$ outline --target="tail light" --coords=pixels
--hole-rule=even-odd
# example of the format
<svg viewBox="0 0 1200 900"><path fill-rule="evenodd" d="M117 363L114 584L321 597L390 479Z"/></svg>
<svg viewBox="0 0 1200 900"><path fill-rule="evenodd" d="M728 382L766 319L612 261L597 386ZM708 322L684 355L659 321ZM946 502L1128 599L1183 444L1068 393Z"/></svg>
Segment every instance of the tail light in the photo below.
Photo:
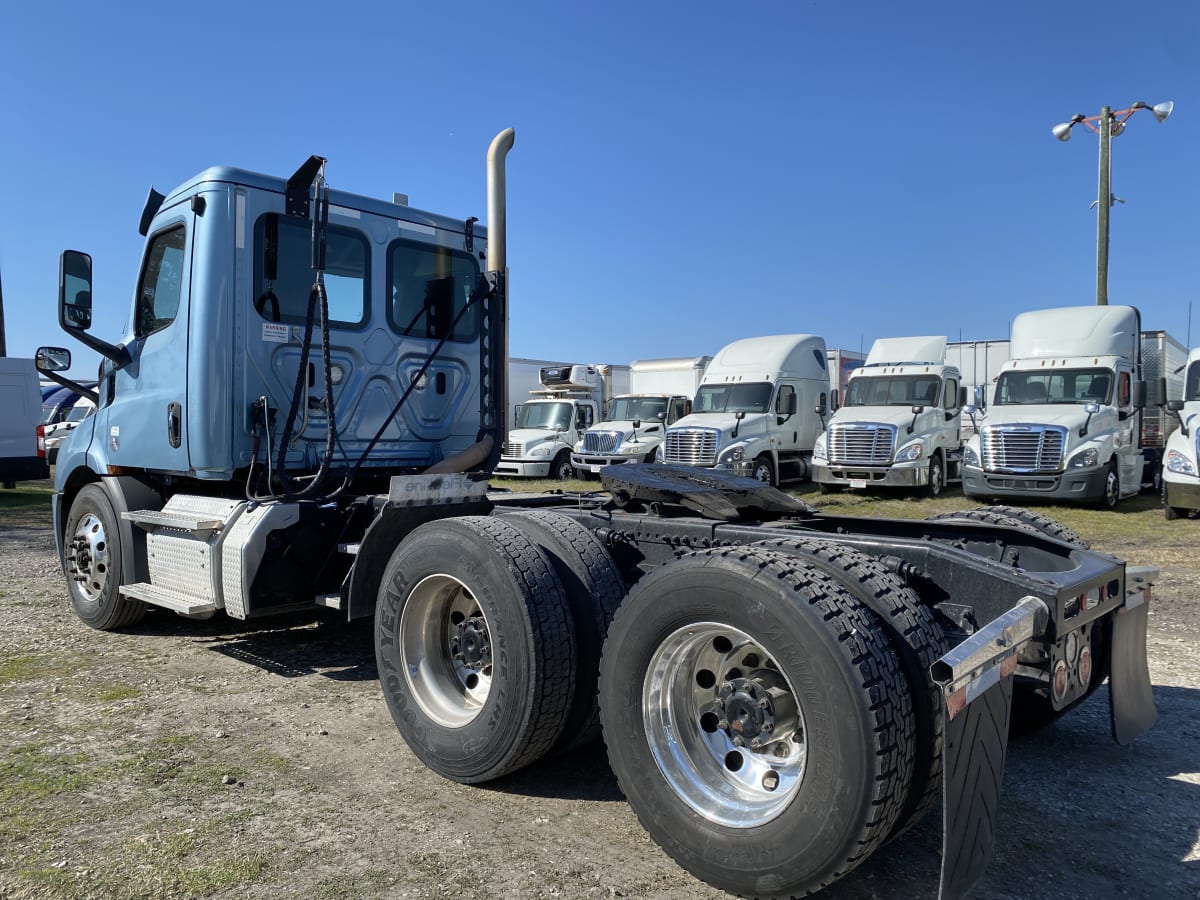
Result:
<svg viewBox="0 0 1200 900"><path fill-rule="evenodd" d="M37 456L40 458L46 458L45 433L45 426L40 424L36 427L37 451Z"/></svg>

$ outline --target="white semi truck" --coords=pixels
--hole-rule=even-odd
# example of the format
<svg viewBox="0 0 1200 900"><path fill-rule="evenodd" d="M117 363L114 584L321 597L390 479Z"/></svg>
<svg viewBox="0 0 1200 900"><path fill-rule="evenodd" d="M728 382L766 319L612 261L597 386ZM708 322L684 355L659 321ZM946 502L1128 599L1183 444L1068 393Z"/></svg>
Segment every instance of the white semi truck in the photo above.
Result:
<svg viewBox="0 0 1200 900"><path fill-rule="evenodd" d="M858 488L903 487L937 497L948 480L958 480L961 459L960 416L963 402L960 371L946 364L946 337L928 336L875 340L865 364L851 372L842 404L835 412L823 435L817 440L813 456L813 477L823 493L847 487Z"/></svg>
<svg viewBox="0 0 1200 900"><path fill-rule="evenodd" d="M528 400L516 407L515 424L503 445L500 459L494 470L495 475L565 480L574 477L575 471L571 461L571 452L590 426L605 418L613 396L628 391L630 368L624 365L573 364L542 367L540 373L541 389L532 391Z"/></svg>
<svg viewBox="0 0 1200 900"><path fill-rule="evenodd" d="M1117 305L1057 308L1023 313L1012 322L1011 359L1002 367L986 417L964 447L963 490L970 497L1029 497L1072 502L1090 502L1108 510L1140 491L1145 476L1155 477L1167 433L1173 423L1155 409L1146 410L1146 384L1182 362L1182 345L1162 331L1142 332L1140 314L1135 307ZM972 406L966 410L973 417L977 410Z"/></svg>
<svg viewBox="0 0 1200 900"><path fill-rule="evenodd" d="M813 445L824 426L823 418L829 402L830 382L825 344L822 338L808 333L757 337L735 341L719 351L706 370L690 414L668 429L659 459L666 463L740 471L747 469L754 478L773 485L786 478L803 479L809 478Z"/></svg>
<svg viewBox="0 0 1200 900"><path fill-rule="evenodd" d="M1181 378L1180 392L1175 399L1168 383L1166 390L1168 414L1178 421L1178 427L1167 438L1164 464L1162 468L1162 495L1166 520L1174 520L1200 509L1200 431L1196 430L1200 422L1200 348L1193 348L1187 358L1185 376ZM1164 377L1179 376L1179 372L1172 370Z"/></svg>
<svg viewBox="0 0 1200 900"><path fill-rule="evenodd" d="M583 473L598 473L604 466L654 461L667 428L690 412L693 398L712 356L640 360L632 363L629 374L629 393L614 397L606 419L590 427L575 448L570 460L576 470Z"/></svg>

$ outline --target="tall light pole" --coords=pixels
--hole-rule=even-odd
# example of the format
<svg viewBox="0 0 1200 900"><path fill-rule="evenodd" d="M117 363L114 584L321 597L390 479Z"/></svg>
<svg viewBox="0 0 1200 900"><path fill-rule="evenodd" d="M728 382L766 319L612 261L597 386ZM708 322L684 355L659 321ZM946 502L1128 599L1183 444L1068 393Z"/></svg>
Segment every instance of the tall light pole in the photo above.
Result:
<svg viewBox="0 0 1200 900"><path fill-rule="evenodd" d="M1111 191L1111 139L1124 131L1126 121L1139 109L1150 109L1159 123L1164 122L1173 110L1173 101L1167 101L1151 106L1140 100L1126 109L1114 111L1108 106L1102 107L1100 115L1088 117L1078 113L1068 122L1055 125L1051 132L1059 141L1070 140L1072 127L1080 123L1099 136L1099 175L1098 196L1095 205L1098 211L1097 226L1097 305L1107 305L1108 262L1109 250L1109 211L1115 199Z"/></svg>

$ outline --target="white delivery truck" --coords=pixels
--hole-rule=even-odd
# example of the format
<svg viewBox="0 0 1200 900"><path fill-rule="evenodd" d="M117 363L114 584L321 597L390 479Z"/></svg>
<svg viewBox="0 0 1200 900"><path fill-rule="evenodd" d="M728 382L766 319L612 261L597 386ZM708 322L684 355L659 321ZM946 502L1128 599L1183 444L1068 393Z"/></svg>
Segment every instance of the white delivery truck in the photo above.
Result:
<svg viewBox="0 0 1200 900"><path fill-rule="evenodd" d="M629 375L629 393L615 396L605 420L590 427L574 449L571 461L577 472L598 473L603 466L654 461L666 429L691 411L692 400L712 356L693 357L640 360L632 363Z"/></svg>
<svg viewBox="0 0 1200 900"><path fill-rule="evenodd" d="M1145 430L1146 379L1158 379L1182 345L1162 332L1141 332L1140 312L1134 307L1114 305L1059 308L1023 313L1015 318L1011 332L1011 359L1003 365L985 418L964 447L963 491L975 498L1030 497L1056 501L1090 502L1108 510L1140 491L1145 473L1153 478L1170 421ZM965 411L974 417L974 405Z"/></svg>
<svg viewBox="0 0 1200 900"><path fill-rule="evenodd" d="M851 373L844 398L813 450L813 477L822 493L847 487L859 488L898 487L916 489L930 497L937 496L948 480L958 480L961 458L960 415L963 402L959 369L945 364L947 339L943 336L880 339L874 342L865 364Z"/></svg>
<svg viewBox="0 0 1200 900"><path fill-rule="evenodd" d="M813 444L823 429L823 418L829 402L830 381L824 339L809 333L749 338L733 342L719 351L707 368L693 404L692 412L667 430L659 458L664 463L723 469L748 469L755 478L773 485L786 478L805 479L809 476Z"/></svg>
<svg viewBox="0 0 1200 900"><path fill-rule="evenodd" d="M572 449L591 425L604 418L613 395L628 392L630 367L626 365L567 364L542 367L540 371L541 388L530 392L529 399L516 407L514 426L503 445L500 460L493 470L495 475L566 480L575 475L571 460Z"/></svg>
<svg viewBox="0 0 1200 900"><path fill-rule="evenodd" d="M1187 357L1186 374L1181 380L1180 393L1174 394L1168 383L1166 390L1168 414L1178 421L1178 428L1171 433L1166 442L1165 460L1162 469L1162 494L1166 520L1174 520L1200 509L1200 431L1197 427L1200 423L1200 348L1193 348ZM1172 375L1179 377L1180 373L1173 370L1165 374L1169 380Z"/></svg>
<svg viewBox="0 0 1200 900"><path fill-rule="evenodd" d="M49 470L44 450L40 443L41 393L38 374L32 359L0 357L0 466L0 484L11 489L19 481L49 478Z"/></svg>

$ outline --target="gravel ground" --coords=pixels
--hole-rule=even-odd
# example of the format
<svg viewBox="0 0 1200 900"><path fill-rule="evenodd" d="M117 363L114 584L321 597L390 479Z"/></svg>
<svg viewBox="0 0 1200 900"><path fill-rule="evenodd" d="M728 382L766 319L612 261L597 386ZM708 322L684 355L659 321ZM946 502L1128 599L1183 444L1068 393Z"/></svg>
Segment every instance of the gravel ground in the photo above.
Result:
<svg viewBox="0 0 1200 900"><path fill-rule="evenodd" d="M309 617L255 626L222 618L195 623L158 611L127 633L97 633L78 624L69 607L43 507L0 513L0 897L631 897L698 898L723 896L680 870L650 842L620 795L600 745L544 762L486 787L467 787L443 781L420 764L396 734L379 692L368 627ZM1107 688L1047 729L1010 745L995 856L977 898L1200 897L1200 563L1193 557L1200 521L1176 522L1168 545L1101 547L1164 568L1151 609L1150 666L1160 717L1156 728L1127 749L1109 739ZM940 833L935 813L821 896L848 899L936 896Z"/></svg>

